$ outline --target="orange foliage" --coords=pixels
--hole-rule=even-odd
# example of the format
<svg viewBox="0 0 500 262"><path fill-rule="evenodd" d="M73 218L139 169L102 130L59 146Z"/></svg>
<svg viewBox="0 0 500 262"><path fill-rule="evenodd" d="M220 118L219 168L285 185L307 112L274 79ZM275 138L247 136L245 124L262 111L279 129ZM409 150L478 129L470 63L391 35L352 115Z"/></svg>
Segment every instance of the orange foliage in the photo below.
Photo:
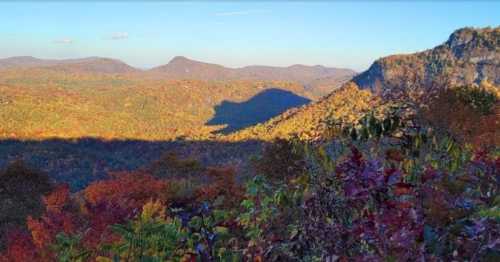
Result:
<svg viewBox="0 0 500 262"><path fill-rule="evenodd" d="M168 183L167 182L156 178L148 174L140 173L141 172L129 173L123 172L113 174L111 179L99 181L92 184L85 189L84 192L85 199L91 204L96 205L103 202L112 203L130 207L134 207L138 208L143 206L149 199L164 200L168 199L166 195Z"/></svg>
<svg viewBox="0 0 500 262"><path fill-rule="evenodd" d="M67 205L70 199L70 193L69 186L66 184L62 184L64 185L59 185L55 190L48 195L42 198L48 212L60 213L63 209L65 205Z"/></svg>
<svg viewBox="0 0 500 262"><path fill-rule="evenodd" d="M77 235L81 237L80 244L87 250L97 250L103 245L115 243L120 238L111 229L109 225L122 224L136 216L141 209L146 203L171 204L176 201L172 192L172 184L177 178L164 179L151 175L145 171L136 172L122 172L110 174L110 179L95 182L79 193L72 196L68 185L57 186L53 191L43 197L41 202L45 205L45 212L39 217L30 215L27 219L27 232L9 235L7 249L0 256L0 262L15 261L54 261L57 255L52 247L58 241L56 237L61 233L71 236ZM188 205L206 201L217 202L218 207L237 207L243 198L243 190L236 180L235 170L231 168L198 168L197 182L193 184L191 200Z"/></svg>
<svg viewBox="0 0 500 262"><path fill-rule="evenodd" d="M40 221L32 218L30 215L27 220L28 229L32 232L31 233L33 240L34 244L39 248L43 247L46 243L48 243L52 240L52 236L50 231L46 228L44 226L43 222Z"/></svg>
<svg viewBox="0 0 500 262"><path fill-rule="evenodd" d="M63 232L67 234L71 234L75 232L78 227L77 221L76 217L72 214L68 212L64 212L56 213L49 212L43 216L39 219L35 219L29 216L27 220L27 224L28 228L31 232L34 244L39 248L47 247L55 240L55 236L60 232Z"/></svg>

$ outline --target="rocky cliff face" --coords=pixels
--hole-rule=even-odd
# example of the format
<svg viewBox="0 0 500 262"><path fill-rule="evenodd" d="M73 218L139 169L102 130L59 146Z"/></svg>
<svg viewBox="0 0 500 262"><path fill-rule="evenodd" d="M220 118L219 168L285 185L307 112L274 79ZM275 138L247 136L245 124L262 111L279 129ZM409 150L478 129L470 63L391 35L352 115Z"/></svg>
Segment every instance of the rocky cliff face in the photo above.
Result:
<svg viewBox="0 0 500 262"><path fill-rule="evenodd" d="M393 55L375 61L369 69L353 79L361 88L369 89L385 97L398 97L406 95L417 96L448 86L468 85L480 82L485 79L497 85L500 84L500 27L494 28L484 28L480 29L468 28L459 29L452 34L446 42L432 49L409 55Z"/></svg>

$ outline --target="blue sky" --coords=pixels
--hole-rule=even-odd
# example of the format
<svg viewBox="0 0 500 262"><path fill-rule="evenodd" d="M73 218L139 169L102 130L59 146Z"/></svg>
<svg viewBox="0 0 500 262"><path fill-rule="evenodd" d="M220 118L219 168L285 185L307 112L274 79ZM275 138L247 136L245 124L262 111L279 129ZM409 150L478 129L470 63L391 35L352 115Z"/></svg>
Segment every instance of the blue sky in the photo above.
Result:
<svg viewBox="0 0 500 262"><path fill-rule="evenodd" d="M409 53L433 47L445 41L451 32L465 26L483 27L500 25L500 1L414 1L410 2L396 1L326 1L308 2L267 1L255 2L251 1L195 2L153 1L142 3L138 1L113 1L104 3L96 1L78 2L62 1L50 2L21 2L0 2L0 57L27 55L44 58L68 58L98 56L117 58L137 67L150 67L166 63L174 56L181 55L198 60L216 63L231 67L259 64L266 65L285 66L293 64L321 65L351 68L360 71L366 69L376 58L397 53Z"/></svg>

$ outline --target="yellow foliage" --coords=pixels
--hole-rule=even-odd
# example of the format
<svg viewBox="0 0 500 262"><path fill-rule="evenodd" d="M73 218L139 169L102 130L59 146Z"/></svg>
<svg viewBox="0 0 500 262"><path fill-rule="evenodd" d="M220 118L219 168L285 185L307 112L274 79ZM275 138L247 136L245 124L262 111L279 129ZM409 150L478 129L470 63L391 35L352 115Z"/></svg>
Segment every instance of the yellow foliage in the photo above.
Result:
<svg viewBox="0 0 500 262"><path fill-rule="evenodd" d="M157 201L150 200L143 206L141 216L141 220L144 221L161 221L165 220L165 206L160 202L162 201L156 200Z"/></svg>
<svg viewBox="0 0 500 262"><path fill-rule="evenodd" d="M319 139L327 134L331 127L328 122L331 121L341 122L345 124L354 123L360 119L365 113L373 109L378 105L381 105L381 100L377 97L372 95L369 90L361 90L354 82L350 82L319 101L297 109L292 109L279 116L274 118L263 124L248 128L234 134L228 136L229 140L261 139L266 140L272 140L278 138L287 139L295 135L304 140L312 140ZM383 105L377 109L384 110Z"/></svg>

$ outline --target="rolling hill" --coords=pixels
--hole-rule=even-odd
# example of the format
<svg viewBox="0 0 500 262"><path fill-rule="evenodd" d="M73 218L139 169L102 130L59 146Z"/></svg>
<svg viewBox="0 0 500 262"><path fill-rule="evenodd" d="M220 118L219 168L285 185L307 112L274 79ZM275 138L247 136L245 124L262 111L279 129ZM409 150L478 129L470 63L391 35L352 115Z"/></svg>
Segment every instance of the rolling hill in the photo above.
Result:
<svg viewBox="0 0 500 262"><path fill-rule="evenodd" d="M92 57L73 59L41 59L29 56L19 56L0 59L0 75L8 75L13 71L25 71L31 68L33 74L37 70L44 70L56 71L73 75L86 74L98 74L127 75L136 79L173 80L230 81L234 80L255 81L282 81L298 83L308 88L308 92L312 93L317 97L325 96L356 75L355 71L348 69L323 67L319 65L313 66L307 66L298 64L287 67L277 67L256 65L239 68L229 68L219 65L192 60L182 56L175 56L169 63L147 70L137 69L117 59L98 57Z"/></svg>
<svg viewBox="0 0 500 262"><path fill-rule="evenodd" d="M48 66L55 65L61 62L60 60L43 59L39 59L34 57L28 56L19 56L15 57L11 57L2 59L0 59L0 69L17 68L37 67L44 66Z"/></svg>
<svg viewBox="0 0 500 262"><path fill-rule="evenodd" d="M217 107L232 103L241 110L248 109L246 100L261 106L260 110L271 110L255 116L254 119L246 118L246 122L253 123L260 119L266 120L291 107L301 105L311 100L320 98L300 84L281 81L235 81L165 80L140 78L135 75L116 75L61 71L45 68L37 68L11 69L0 73L0 137L33 139L50 137L75 138L86 136L90 137L143 139L147 140L172 139L182 136L191 137L211 137L211 133L228 125L234 128L241 128L234 117L226 118L229 122L211 121L212 125L205 125L215 116ZM258 95L276 87L281 91L272 95L272 101L279 101L282 107L278 110L273 110L274 104L266 104L268 96ZM302 102L297 104L295 100Z"/></svg>
<svg viewBox="0 0 500 262"><path fill-rule="evenodd" d="M99 57L60 60L40 59L32 57L13 57L0 60L0 124L0 136L12 138L44 138L51 137L74 138L85 136L93 137L143 139L173 139L179 137L209 137L219 129L234 131L272 118L292 107L302 106L327 94L352 77L354 72L350 70L313 66L296 65L287 67L252 66L236 69L195 61L179 56L171 60L168 64L149 70L136 69L119 60ZM222 111L231 104L230 116ZM313 81L321 81L317 86Z"/></svg>
<svg viewBox="0 0 500 262"><path fill-rule="evenodd" d="M0 70L16 69L37 68L41 67L57 71L70 72L78 73L79 72L95 73L110 74L123 74L127 73L138 72L139 70L134 68L119 60L99 57L92 57L77 59L64 59L60 60L50 59L41 59L29 56L21 56L17 57L13 57L2 59L0 59Z"/></svg>
<svg viewBox="0 0 500 262"><path fill-rule="evenodd" d="M228 68L220 65L201 62L179 56L174 58L167 64L149 70L150 73L158 77L170 79L186 79L209 80L266 80L289 81L297 82L303 84L311 84L318 80L328 78L328 84L332 86L338 86L356 74L354 71L348 69L330 68L318 65L316 66L294 65L287 67L257 66L248 66L240 68Z"/></svg>
<svg viewBox="0 0 500 262"><path fill-rule="evenodd" d="M287 67L282 67L262 66L258 65L239 68L229 68L216 64L208 63L192 60L182 56L175 56L169 63L147 70L141 70L128 65L120 60L100 57L91 57L75 59L64 59L60 60L52 59L41 59L29 56L8 57L0 60L0 70L35 68L45 68L63 72L80 73L121 74L125 74L134 73L138 77L175 80L197 80L210 81L215 80L220 81L231 80L284 81L295 82L313 87L322 86L320 87L330 86L330 92L332 86L337 87L341 84L352 78L357 72L349 69L323 67L322 65L308 66L298 64Z"/></svg>
<svg viewBox="0 0 500 262"><path fill-rule="evenodd" d="M50 69L55 70L67 72L82 72L102 74L118 74L139 73L140 71L119 60L107 58L95 57L91 57L89 58L79 59L67 61L63 63L49 67Z"/></svg>

